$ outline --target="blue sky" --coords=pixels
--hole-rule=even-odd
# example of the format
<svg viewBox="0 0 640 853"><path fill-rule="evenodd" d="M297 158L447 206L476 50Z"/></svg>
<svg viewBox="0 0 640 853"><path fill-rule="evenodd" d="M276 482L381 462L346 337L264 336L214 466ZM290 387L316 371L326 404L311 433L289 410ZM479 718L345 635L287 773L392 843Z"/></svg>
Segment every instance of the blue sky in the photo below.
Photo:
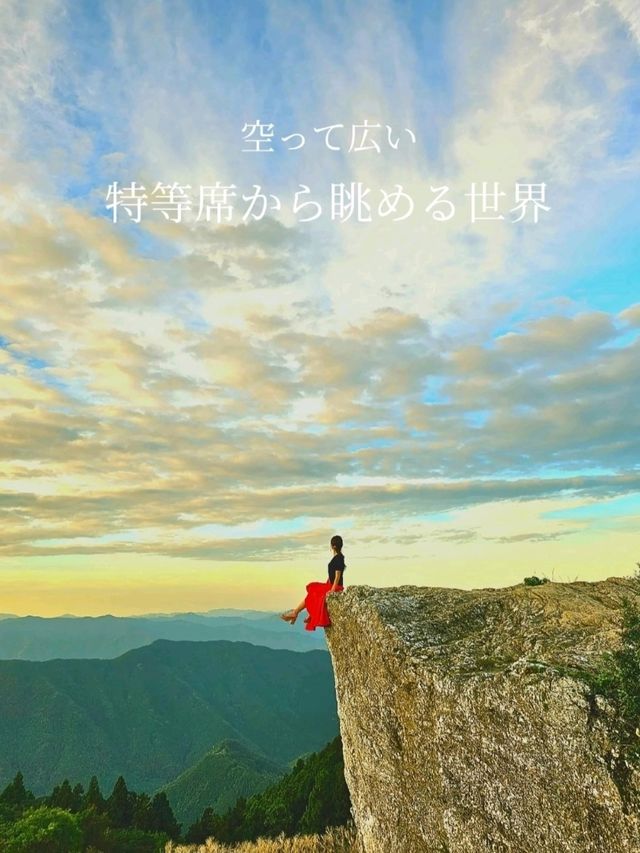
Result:
<svg viewBox="0 0 640 853"><path fill-rule="evenodd" d="M322 573L328 538L345 532L351 583L497 586L550 570L587 579L629 573L638 559L640 298L639 294L640 16L632 0L393 2L80 2L49 0L28 7L16 1L2 6L0 224L5 295L0 312L0 393L3 403L0 509L6 534L0 549L0 595L15 612L137 612L219 606L278 606L291 589ZM198 221L192 213L177 224L148 209L141 223L113 221L105 199L109 184L235 184L234 217L222 223ZM505 190L503 213L513 206L514 182L545 182L549 209L538 222L470 221L465 193L484 180ZM371 223L329 216L331 184L368 187L370 200L399 185L416 200L414 214L396 223L375 213ZM275 153L243 154L242 126L258 120L275 125ZM282 203L259 221L243 221L241 198L255 183ZM380 126L381 153L347 151L350 129L366 120ZM323 205L322 218L300 223L291 200L303 183ZM423 209L442 185L457 205L453 219L439 223ZM328 150L314 127L343 124L339 152ZM305 147L288 152L280 137L303 132ZM387 124L400 136L397 151L385 143Z"/></svg>

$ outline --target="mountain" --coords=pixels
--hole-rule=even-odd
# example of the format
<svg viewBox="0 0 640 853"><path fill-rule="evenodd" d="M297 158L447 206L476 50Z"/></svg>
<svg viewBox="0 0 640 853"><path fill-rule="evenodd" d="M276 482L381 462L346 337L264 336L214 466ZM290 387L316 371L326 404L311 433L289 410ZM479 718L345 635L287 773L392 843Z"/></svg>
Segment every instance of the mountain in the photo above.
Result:
<svg viewBox="0 0 640 853"><path fill-rule="evenodd" d="M258 619L258 620L278 615L274 612L249 609L229 608L216 608L208 611L200 612L177 612L163 613L141 614L140 618L172 618L176 617L193 619L210 618L228 616L246 619Z"/></svg>
<svg viewBox="0 0 640 853"><path fill-rule="evenodd" d="M222 812L233 806L239 797L246 797L262 790L277 779L285 775L289 769L287 765L274 762L238 740L225 739L212 748L201 760L163 788L169 799L177 820L187 827L196 821L208 805L216 811Z"/></svg>
<svg viewBox="0 0 640 853"><path fill-rule="evenodd" d="M275 648L286 648L299 651L326 649L324 631L308 632L303 629L301 623L293 627L278 619L278 614L249 611L238 611L239 615L227 615L228 611L213 611L209 614L187 613L183 614L134 617L115 617L111 615L96 617L56 617L48 618L31 616L0 619L0 659L47 660L58 658L114 658L132 649L147 645L159 639L183 641L237 640Z"/></svg>
<svg viewBox="0 0 640 853"><path fill-rule="evenodd" d="M86 784L95 773L103 790L109 790L121 773L133 789L150 792L162 787L200 760L216 743L226 738L239 739L278 763L288 763L304 752L321 746L337 733L338 728L332 668L327 651L314 650L306 653L272 649L243 642L172 642L161 640L111 660L0 661L0 787L22 770L27 785L37 794L45 793L66 777Z"/></svg>
<svg viewBox="0 0 640 853"><path fill-rule="evenodd" d="M211 806L205 809L201 817L187 832L187 841L202 843L210 836L224 842L254 840L260 836L273 837L283 833L287 835L322 833L329 826L343 826L351 821L351 805L349 791L345 781L341 739L338 735L322 749L298 760L291 771L263 791L246 798L241 798L227 811L218 814Z"/></svg>

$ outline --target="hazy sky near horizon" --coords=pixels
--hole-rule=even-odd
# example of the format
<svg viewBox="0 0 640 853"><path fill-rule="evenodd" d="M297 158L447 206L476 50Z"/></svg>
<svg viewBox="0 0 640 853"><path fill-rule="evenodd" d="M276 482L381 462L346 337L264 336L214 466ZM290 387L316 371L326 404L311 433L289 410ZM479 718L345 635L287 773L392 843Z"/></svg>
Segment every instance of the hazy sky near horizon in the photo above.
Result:
<svg viewBox="0 0 640 853"><path fill-rule="evenodd" d="M631 573L636 568L640 514L640 12L634 0L449 0L445 2L349 2L108 0L7 2L0 7L0 237L3 298L0 302L0 612L96 614L291 606L309 580L325 578L329 536L338 531L346 539L347 583L486 587L517 583L527 574L586 580ZM150 190L158 183L236 186L236 209L230 221L165 221L157 209L114 222L105 201L109 184L134 181ZM374 212L370 223L329 216L331 183L360 184L375 194L400 184L417 202L411 217L395 222ZM467 191L484 181L501 185L504 220L471 221ZM548 213L511 222L515 182L545 182ZM252 221L239 199L256 185L281 199L281 208ZM244 152L243 126L256 121L274 124L273 152ZM380 151L349 151L349 129L365 121L381 125ZM323 205L322 217L301 223L290 205L301 184ZM457 212L441 223L423 209L446 184ZM336 124L339 151L329 150L317 128ZM304 133L305 146L290 151L282 137Z"/></svg>

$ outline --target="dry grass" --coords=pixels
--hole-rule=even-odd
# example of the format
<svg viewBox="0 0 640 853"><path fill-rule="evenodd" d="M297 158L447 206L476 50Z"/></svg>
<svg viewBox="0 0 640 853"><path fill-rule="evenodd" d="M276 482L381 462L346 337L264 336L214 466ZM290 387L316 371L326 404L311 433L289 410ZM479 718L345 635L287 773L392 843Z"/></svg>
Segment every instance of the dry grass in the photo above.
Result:
<svg viewBox="0 0 640 853"><path fill-rule="evenodd" d="M227 845L209 838L204 844L192 845L177 845L172 842L168 843L165 849L165 853L358 853L356 833L354 826L329 828L323 835L300 835L292 837L286 837L282 834L275 838L260 838L253 842L243 842Z"/></svg>

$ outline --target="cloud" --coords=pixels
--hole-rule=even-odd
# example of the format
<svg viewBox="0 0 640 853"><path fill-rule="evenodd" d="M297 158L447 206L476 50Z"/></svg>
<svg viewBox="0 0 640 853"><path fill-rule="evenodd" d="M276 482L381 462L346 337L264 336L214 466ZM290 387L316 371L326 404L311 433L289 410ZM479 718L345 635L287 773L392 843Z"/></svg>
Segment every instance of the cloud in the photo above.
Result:
<svg viewBox="0 0 640 853"><path fill-rule="evenodd" d="M239 195L255 183L285 195L304 181L326 200L329 179L383 186L402 183L423 205L432 198L431 186L449 185L460 206L455 223L435 223L422 213L406 223L336 223L293 229L288 204L284 204L270 240L310 238L314 248L303 263L300 251L286 259L249 246L238 247L244 229L212 228L210 241L177 256L170 275L193 290L230 284L236 291L287 283L294 285L299 299L323 306L321 324L339 326L385 307L418 314L434 323L449 322L470 307L484 314L495 299L515 289L524 299L541 285L535 269L561 269L573 246L599 227L607 204L615 203L616 193L603 193L603 182L637 154L637 145L623 147L625 128L620 119L631 91L629 64L635 54L620 33L619 19L604 7L584 10L581 2L496 4L473 3L451 8L441 21L425 7L416 21L398 3L352 3L347 13L287 2L250 4L262 28L259 41L241 3L225 11L186 3L176 27L171 4L112 4L104 17L62 11L52 3L23 19L40 34L41 50L30 55L20 88L35 86L49 116L46 143L56 133L59 182L83 169L91 202L101 206L107 179L209 183L215 178L236 183ZM545 180L553 197L551 221L524 229L493 221L470 224L465 195L473 181L502 181L511 192L515 180ZM416 128L418 144L379 157L326 151L315 143L313 128L328 122L354 124L363 120ZM241 153L241 123L261 117L275 121L278 134L303 129L309 140L303 149L262 159ZM15 120L24 123L30 145L43 153L36 124L42 117L21 114L19 96L11 103ZM156 231L169 243L190 231L156 218ZM286 312L292 301L290 289L273 298L277 308ZM72 51L74 40L86 43L87 51ZM52 75L64 97L58 97L46 74Z"/></svg>
<svg viewBox="0 0 640 853"><path fill-rule="evenodd" d="M640 303L628 307L620 313L620 318L630 326L636 328L640 327Z"/></svg>
<svg viewBox="0 0 640 853"><path fill-rule="evenodd" d="M111 4L103 17L51 1L31 10L18 3L3 6L7 53L0 104L12 142L3 166L0 229L4 299L0 304L3 556L131 553L223 561L305 554L342 517L355 523L365 544L388 522L398 542L424 549L421 531L430 515L564 500L569 493L600 500L638 490L638 306L626 283L606 305L602 292L616 289L604 278L592 294L559 304L546 296L566 287L604 225L614 224L638 165L638 145L626 120L637 55L631 8L618 0L617 7L524 2L452 5L440 20L426 6L412 17L401 3L352 3L347 10L288 2L253 4L259 21L249 20L242 2L225 10L186 3L177 22L172 4ZM236 181L240 193L258 181L284 195L300 181L326 188L328 180L406 186L424 201L444 181L458 197L460 218L447 225L420 215L408 222L297 224L286 209L257 222L221 224L148 220L141 227L109 221L102 201L108 180ZM469 182L539 179L553 192L553 218L534 227L464 221ZM323 122L360 123L364 118L417 129L418 143L379 158L324 151L310 131ZM443 521L435 538L443 547L560 541L577 528L539 527L535 513L505 531ZM306 149L259 161L240 154L238 142L243 120L271 116L281 130L305 129L309 137ZM238 535L238 526L266 520L286 525L284 535ZM229 537L205 529L212 524L226 527ZM310 530L292 530L302 517Z"/></svg>
<svg viewBox="0 0 640 853"><path fill-rule="evenodd" d="M618 13L624 22L628 27L630 32L636 43L640 44L640 12L636 4L631 0L611 0L611 5Z"/></svg>
<svg viewBox="0 0 640 853"><path fill-rule="evenodd" d="M638 338L628 336L635 305L619 313L564 310L510 324L498 312L493 335L480 329L473 344L451 334L437 333L420 315L386 307L334 329L316 329L303 305L296 317L272 313L269 307L247 301L242 316L220 317L215 324L190 322L191 315L177 313L170 289L144 314L113 283L110 244L77 241L84 219L62 218L53 231L42 218L30 217L19 240L45 232L50 242L70 247L62 266L44 272L40 254L9 253L6 262L16 299L2 308L6 331L0 389L5 405L0 423L6 466L4 481L18 509L6 509L5 554L117 552L224 555L220 541L189 542L194 527L213 522L230 526L270 517L290 523L300 515L319 520L349 514L367 523L373 518L401 518L500 501L526 501L572 492L603 497L637 490ZM274 248L272 230L244 228L237 243L268 255ZM116 262L143 279L153 267L125 243L117 245ZM36 296L49 277L56 292L48 301ZM533 540L538 535L524 531L492 538L507 542L512 534ZM235 231L227 232L227 245L233 245ZM276 242L274 265L282 248ZM144 539L153 530L153 545Z"/></svg>

